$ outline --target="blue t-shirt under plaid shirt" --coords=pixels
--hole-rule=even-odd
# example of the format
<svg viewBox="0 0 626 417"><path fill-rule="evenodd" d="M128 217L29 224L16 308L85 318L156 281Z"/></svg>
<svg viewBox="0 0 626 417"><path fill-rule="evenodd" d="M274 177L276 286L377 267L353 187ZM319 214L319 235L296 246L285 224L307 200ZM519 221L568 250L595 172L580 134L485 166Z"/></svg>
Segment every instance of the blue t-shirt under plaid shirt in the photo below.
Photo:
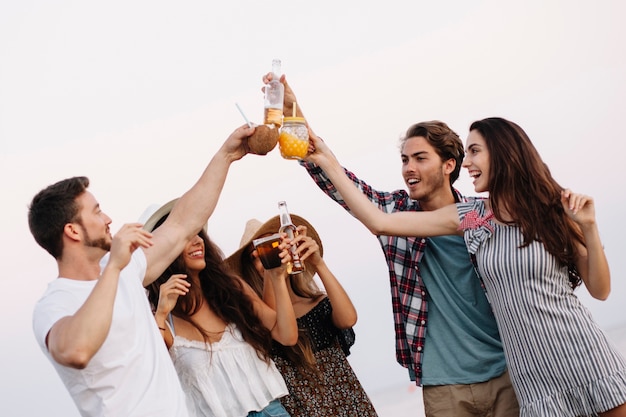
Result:
<svg viewBox="0 0 626 417"><path fill-rule="evenodd" d="M377 236L383 250L388 265L396 339L396 357L399 364L414 371L417 385L421 385L422 369L422 355L426 331L428 307L426 289L420 275L419 263L424 252L426 243L426 238L414 237ZM345 169L347 176L364 194L384 212L388 213L400 211L421 211L418 202L411 199L406 191L381 192L374 190L367 184L359 179L351 172ZM349 211L341 196L321 168L311 163L300 161L321 190ZM455 190L457 201L467 200Z"/></svg>

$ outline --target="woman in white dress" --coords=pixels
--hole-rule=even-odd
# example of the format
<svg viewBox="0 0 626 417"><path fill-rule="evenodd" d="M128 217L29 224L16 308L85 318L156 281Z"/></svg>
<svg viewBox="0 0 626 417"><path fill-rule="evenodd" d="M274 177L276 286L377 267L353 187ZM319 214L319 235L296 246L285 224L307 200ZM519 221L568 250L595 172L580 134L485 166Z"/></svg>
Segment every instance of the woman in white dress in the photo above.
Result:
<svg viewBox="0 0 626 417"><path fill-rule="evenodd" d="M448 206L436 211L384 213L371 204L346 176L342 168L324 142L312 132L308 160L320 166L327 174L355 216L374 234L409 236L463 235L484 285L498 323L513 384L520 403L520 415L525 417L568 416L626 416L626 360L608 339L573 292L582 282L593 297L604 301L610 293L610 273L597 228L593 199L565 190L555 181L526 134L517 124L500 118L489 118L472 123L466 146L466 156L463 164L473 179L476 192L489 192L488 198ZM419 187L419 172L410 186Z"/></svg>
<svg viewBox="0 0 626 417"><path fill-rule="evenodd" d="M241 278L232 274L223 262L223 254L203 230L188 243L182 253L148 289L148 297L155 313L155 318L171 356L187 398L188 407L192 416L225 417L252 417L261 416L286 417L290 416L278 400L289 393L286 384L270 356L272 339L289 346L297 343L298 329L286 285L286 266L268 270L269 278L277 288L275 309L270 308ZM151 231L160 225L174 204L170 202L153 214L143 227ZM290 259L285 240L281 245L281 257L285 263Z"/></svg>

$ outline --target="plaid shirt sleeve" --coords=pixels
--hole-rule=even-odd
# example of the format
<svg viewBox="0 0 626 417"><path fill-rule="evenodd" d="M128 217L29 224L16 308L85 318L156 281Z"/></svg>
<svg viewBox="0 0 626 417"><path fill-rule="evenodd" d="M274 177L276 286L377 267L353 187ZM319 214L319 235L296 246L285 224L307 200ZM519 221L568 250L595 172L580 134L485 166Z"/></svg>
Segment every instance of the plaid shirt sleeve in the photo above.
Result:
<svg viewBox="0 0 626 417"><path fill-rule="evenodd" d="M348 177L356 186L369 200L378 205L381 210L387 212L400 211L394 208L400 199L396 195L396 193L380 192L375 190L366 183L357 178L355 174L344 168L345 173ZM321 168L314 164L303 161L299 163L308 170L307 171L314 181L322 191L343 207L346 211L350 212L349 208L346 204L339 192Z"/></svg>
<svg viewBox="0 0 626 417"><path fill-rule="evenodd" d="M385 255L389 271L396 343L396 359L403 366L412 370L416 380L416 385L421 385L421 365L427 319L427 302L426 290L419 274L419 263L425 247L425 239L415 237L409 238L390 236L377 236ZM409 198L405 191L384 192L376 191L350 171L344 168L347 176L361 191L365 195L384 212L407 211L419 210L417 203ZM300 161L320 189L345 209L350 212L341 195L330 181L321 168L311 163Z"/></svg>

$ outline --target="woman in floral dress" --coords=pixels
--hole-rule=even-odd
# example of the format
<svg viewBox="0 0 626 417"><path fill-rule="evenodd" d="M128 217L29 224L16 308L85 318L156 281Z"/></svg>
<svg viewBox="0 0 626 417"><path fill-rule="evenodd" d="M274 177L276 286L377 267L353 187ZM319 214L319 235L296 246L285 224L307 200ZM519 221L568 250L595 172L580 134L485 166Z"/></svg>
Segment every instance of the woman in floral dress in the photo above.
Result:
<svg viewBox="0 0 626 417"><path fill-rule="evenodd" d="M281 398L282 403L292 417L330 417L377 416L375 410L346 357L354 341L353 326L357 319L356 311L348 295L322 258L323 248L317 232L309 222L297 215L291 214L292 219L299 233L294 242L306 267L303 273L292 275L286 281L299 329L298 343L294 346L285 346L275 342L272 352L272 357L287 384L289 395ZM275 233L281 225L277 216L262 224L257 220L248 220L239 250L227 259L235 273L243 277L265 300L271 306L274 297L272 285L251 243L253 239ZM320 290L314 280L315 273L321 280L326 292Z"/></svg>

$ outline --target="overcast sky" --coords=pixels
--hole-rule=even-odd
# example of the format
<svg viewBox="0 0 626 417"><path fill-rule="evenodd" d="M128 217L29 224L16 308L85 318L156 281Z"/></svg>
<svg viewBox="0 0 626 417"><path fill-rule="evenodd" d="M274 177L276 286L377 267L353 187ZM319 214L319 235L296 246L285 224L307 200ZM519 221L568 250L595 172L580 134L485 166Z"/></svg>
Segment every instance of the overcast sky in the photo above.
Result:
<svg viewBox="0 0 626 417"><path fill-rule="evenodd" d="M622 1L388 1L381 3L357 1L275 2L241 1L69 1L0 0L0 191L3 201L0 240L3 297L0 401L7 416L57 415L74 416L78 414L56 373L36 345L31 328L32 307L57 272L54 260L35 244L27 228L26 209L31 197L42 188L68 176L85 175L91 179L91 190L112 220L114 233L123 223L135 221L147 206L177 197L192 185L223 141L243 120L234 103L238 103L253 122L263 121L262 75L271 69L272 58L279 58L314 131L324 138L341 162L379 190L403 189L397 140L411 123L435 119L444 120L465 140L470 122L489 116L503 116L523 126L561 184L595 197L599 226L613 275L613 292L606 302L591 300L584 288L577 292L606 330L624 325L626 258L623 254L624 158L626 148L623 131L626 102L626 28L622 22L626 9ZM209 233L228 256L237 249L246 220L255 217L263 221L277 213L277 201L286 199L290 212L303 215L315 225L323 241L326 261L347 289L358 309L357 340L350 360L368 393L409 382L405 369L395 363L393 325L386 265L377 241L366 229L321 193L295 161L282 160L277 149L264 157L251 155L233 164L217 209L209 222ZM456 185L466 194L474 193L465 169Z"/></svg>

